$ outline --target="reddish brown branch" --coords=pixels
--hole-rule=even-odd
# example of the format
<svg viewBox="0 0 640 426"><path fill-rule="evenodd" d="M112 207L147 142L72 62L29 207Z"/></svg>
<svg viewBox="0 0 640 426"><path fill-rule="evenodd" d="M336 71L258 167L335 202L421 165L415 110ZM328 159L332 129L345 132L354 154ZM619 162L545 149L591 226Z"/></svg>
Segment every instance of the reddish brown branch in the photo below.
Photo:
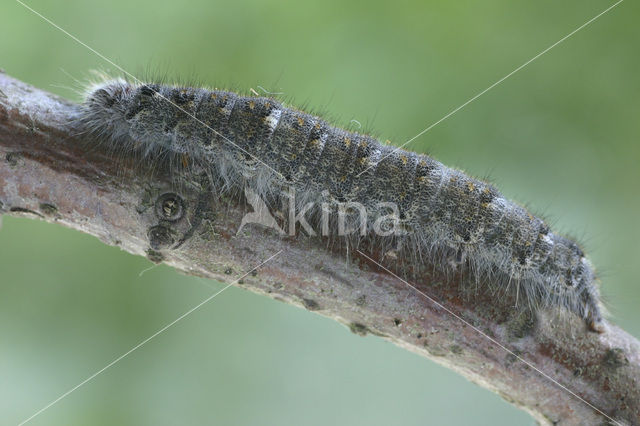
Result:
<svg viewBox="0 0 640 426"><path fill-rule="evenodd" d="M604 334L589 333L578 318L540 314L533 316L514 313L511 300L499 300L484 292L469 298L462 278L427 274L413 285L512 351L508 352L364 257L355 256L345 263L345 254L328 252L320 241L304 238L284 238L253 226L235 236L245 210L235 204L203 197L202 192L183 184L178 192L165 176L149 173L139 164L117 162L74 131L71 122L78 106L0 73L0 213L38 218L62 224L99 237L102 241L158 262L162 261L187 273L228 281L283 249L284 253L238 283L243 287L311 310L349 325L354 333L379 335L402 347L439 362L530 412L542 424L607 424L608 416L624 424L640 424L640 342L619 328L606 322ZM176 192L183 201L184 212L176 222L162 219L176 213L161 195ZM516 358L516 354L585 400L587 404Z"/></svg>

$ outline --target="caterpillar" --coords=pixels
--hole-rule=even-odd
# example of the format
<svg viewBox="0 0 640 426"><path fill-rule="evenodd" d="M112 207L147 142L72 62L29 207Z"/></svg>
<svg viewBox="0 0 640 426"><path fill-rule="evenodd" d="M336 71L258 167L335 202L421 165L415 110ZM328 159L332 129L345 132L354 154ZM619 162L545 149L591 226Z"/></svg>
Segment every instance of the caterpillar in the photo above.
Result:
<svg viewBox="0 0 640 426"><path fill-rule="evenodd" d="M123 151L139 150L149 159L175 155L203 167L220 190L237 191L247 188L272 205L284 188L294 188L299 196L295 203L298 207L314 203L322 207L308 210L316 222L325 210L352 203L363 207L369 220L353 244L370 237L382 244L395 245L419 264L425 257L445 268L465 263L478 279L485 277L516 289L535 307L556 307L580 316L592 331L602 332L602 311L596 274L593 266L575 241L553 232L544 221L503 196L492 185L445 166L431 157L386 145L369 136L335 127L318 117L286 106L274 98L242 95L227 91L156 84L135 83L113 78L93 85L87 93L81 112L81 124L96 137ZM392 225L403 231L391 234L380 228L380 219L389 219L389 206L393 206ZM335 215L322 228L331 234L338 234ZM356 214L347 214L353 221Z"/></svg>

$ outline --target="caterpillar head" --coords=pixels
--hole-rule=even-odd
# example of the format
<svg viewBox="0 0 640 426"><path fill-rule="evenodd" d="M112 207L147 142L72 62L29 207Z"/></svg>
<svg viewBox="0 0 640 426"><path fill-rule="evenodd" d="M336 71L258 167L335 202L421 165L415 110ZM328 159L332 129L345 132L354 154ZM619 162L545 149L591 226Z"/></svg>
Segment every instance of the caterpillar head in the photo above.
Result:
<svg viewBox="0 0 640 426"><path fill-rule="evenodd" d="M132 86L122 79L116 79L93 84L88 88L83 108L83 124L90 132L102 139L116 140L121 141L126 140L129 136L128 126L125 117L127 101L131 96Z"/></svg>
<svg viewBox="0 0 640 426"><path fill-rule="evenodd" d="M189 143L189 132L185 132L185 128L194 127L194 120L191 112L193 97L191 93L191 103L181 104L175 99L175 92L180 89L154 84L133 85L121 79L117 79L93 85L84 103L85 113L85 123L92 132L107 139L120 142L142 150L145 154L156 153L164 151L174 154L189 154L191 147Z"/></svg>

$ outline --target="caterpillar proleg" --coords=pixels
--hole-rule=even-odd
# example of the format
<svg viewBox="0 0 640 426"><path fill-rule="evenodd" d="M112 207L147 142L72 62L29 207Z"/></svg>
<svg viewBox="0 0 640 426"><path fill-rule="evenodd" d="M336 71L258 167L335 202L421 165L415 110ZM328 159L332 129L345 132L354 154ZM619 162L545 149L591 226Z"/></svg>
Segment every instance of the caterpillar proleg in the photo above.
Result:
<svg viewBox="0 0 640 426"><path fill-rule="evenodd" d="M395 246L419 263L426 258L445 269L463 264L479 278L487 278L520 292L532 306L561 308L583 318L591 330L600 331L602 318L596 274L592 265L576 242L555 233L543 221L516 203L506 199L491 185L442 164L430 157L383 144L369 136L335 127L315 116L286 106L273 98L241 95L226 91L152 84L134 84L117 78L92 86L83 105L82 124L95 135L122 150L140 150L151 160L168 155L183 156L206 171L221 188L242 194L245 187L264 200L275 200L287 188L295 188L297 208L314 204L306 213L318 233L340 234L346 227L340 223L340 212L350 223L362 225L363 211L367 224L358 227L354 244L371 237L386 247ZM323 221L323 211L336 209L339 213Z"/></svg>

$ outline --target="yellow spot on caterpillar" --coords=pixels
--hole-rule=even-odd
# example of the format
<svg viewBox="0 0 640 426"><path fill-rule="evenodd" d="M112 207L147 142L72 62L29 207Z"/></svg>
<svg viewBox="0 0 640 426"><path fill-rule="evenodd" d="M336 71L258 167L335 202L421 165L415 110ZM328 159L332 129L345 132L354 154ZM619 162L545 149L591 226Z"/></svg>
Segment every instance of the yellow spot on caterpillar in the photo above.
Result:
<svg viewBox="0 0 640 426"><path fill-rule="evenodd" d="M469 191L471 191L471 192L475 190L475 184L473 182L469 182L467 185Z"/></svg>
<svg viewBox="0 0 640 426"><path fill-rule="evenodd" d="M270 102L266 102L265 105L266 108L270 108L271 106Z"/></svg>
<svg viewBox="0 0 640 426"><path fill-rule="evenodd" d="M406 193L405 191L404 191L399 194L401 195L399 195L401 200L405 198L407 194Z"/></svg>
<svg viewBox="0 0 640 426"><path fill-rule="evenodd" d="M213 92L210 94L210 98L212 99L216 99L217 98L217 94Z"/></svg>
<svg viewBox="0 0 640 426"><path fill-rule="evenodd" d="M304 119L302 117L298 117L297 122L298 120L298 125L301 126L305 125L304 124Z"/></svg>
<svg viewBox="0 0 640 426"><path fill-rule="evenodd" d="M317 123L316 123L314 127L316 128L314 129L318 129L317 130L321 128L321 126L319 122Z"/></svg>
<svg viewBox="0 0 640 426"><path fill-rule="evenodd" d="M400 158L401 162L406 165L408 162L408 157L404 155L401 155Z"/></svg>
<svg viewBox="0 0 640 426"><path fill-rule="evenodd" d="M344 137L344 142L346 147L350 147L351 143L351 139L347 137Z"/></svg>
<svg viewBox="0 0 640 426"><path fill-rule="evenodd" d="M298 157L297 156L294 152L294 154L291 154L291 159L294 160Z"/></svg>
<svg viewBox="0 0 640 426"><path fill-rule="evenodd" d="M313 139L309 142L311 146L315 146L319 144L319 139Z"/></svg>
<svg viewBox="0 0 640 426"><path fill-rule="evenodd" d="M426 166L427 164L425 160L421 160L419 164L421 166Z"/></svg>
<svg viewBox="0 0 640 426"><path fill-rule="evenodd" d="M188 166L189 156L187 154L183 154L181 158L181 160L182 166L186 168Z"/></svg>
<svg viewBox="0 0 640 426"><path fill-rule="evenodd" d="M362 165L366 164L367 162L367 158L365 157L363 157L359 159L359 163Z"/></svg>
<svg viewBox="0 0 640 426"><path fill-rule="evenodd" d="M347 178L347 177L348 176L344 175L340 177L340 182L345 182Z"/></svg>
<svg viewBox="0 0 640 426"><path fill-rule="evenodd" d="M255 107L255 103L254 101L250 101L249 104L248 103L250 109L253 110Z"/></svg>

